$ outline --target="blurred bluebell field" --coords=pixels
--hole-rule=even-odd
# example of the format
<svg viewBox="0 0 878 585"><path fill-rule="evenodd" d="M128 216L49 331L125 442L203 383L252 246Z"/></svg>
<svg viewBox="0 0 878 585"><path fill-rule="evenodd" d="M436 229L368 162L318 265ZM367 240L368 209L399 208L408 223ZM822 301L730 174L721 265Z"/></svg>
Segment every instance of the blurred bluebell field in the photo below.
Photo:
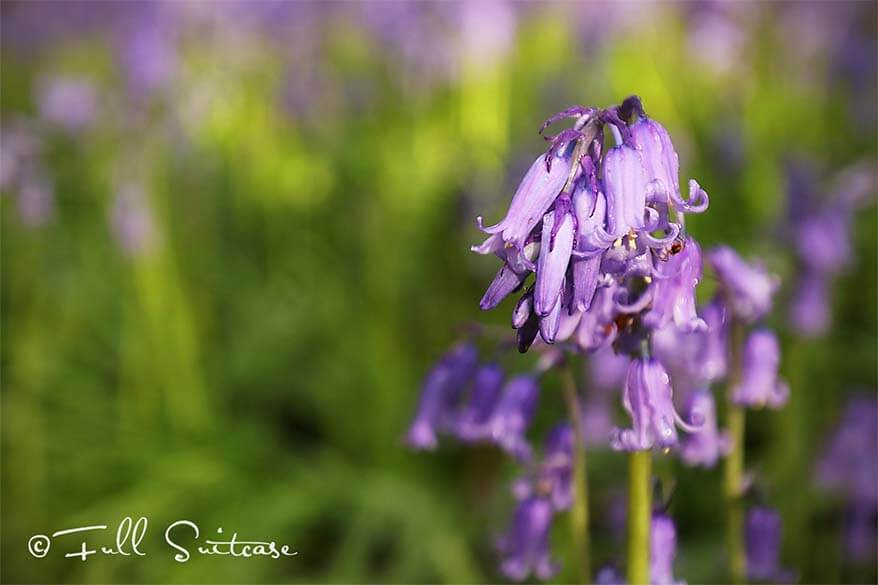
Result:
<svg viewBox="0 0 878 585"><path fill-rule="evenodd" d="M495 545L513 514L516 465L492 446L465 447L447 440L433 454L412 453L404 443L424 377L438 357L474 329L507 336L513 301L484 314L478 304L498 265L468 251L482 239L473 218L499 219L523 174L546 145L537 131L543 120L574 103L607 106L635 93L673 136L684 169L710 193L710 212L691 217L686 227L706 249L723 243L764 264L782 283L768 322L777 333L790 399L783 411L759 411L747 419L747 469L763 491L758 504L779 511L782 565L801 583L875 582L878 521L876 409L878 355L876 175L878 148L878 8L874 2L417 2L119 2L7 0L0 4L0 203L2 438L2 581L10 583L271 583L284 582L475 583L500 581ZM720 470L687 468L671 455L656 457L656 476L674 479L670 508L677 526L676 576L692 584L725 580ZM590 464L593 566L624 562L624 460L597 433ZM60 539L43 559L27 553L30 536L88 524L116 524L125 517L149 517L145 556L66 558ZM291 544L296 557L246 559L199 555L177 563L161 533L180 518L196 522L205 533ZM565 411L558 380L546 378L532 434L539 438ZM563 583L574 580L575 552L565 523L557 522L551 540ZM532 368L537 358L509 352L497 358L509 373ZM625 421L619 397L605 405L617 425Z"/></svg>

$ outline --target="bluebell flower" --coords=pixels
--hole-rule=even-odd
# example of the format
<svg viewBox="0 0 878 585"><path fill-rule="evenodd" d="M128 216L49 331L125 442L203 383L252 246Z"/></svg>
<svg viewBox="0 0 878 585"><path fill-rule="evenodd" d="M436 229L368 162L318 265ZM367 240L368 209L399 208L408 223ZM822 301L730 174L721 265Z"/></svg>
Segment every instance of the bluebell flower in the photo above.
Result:
<svg viewBox="0 0 878 585"><path fill-rule="evenodd" d="M686 436L683 440L679 451L680 457L685 464L691 466L714 467L718 461L730 451L731 445L730 439L727 434L718 430L715 402L712 394L707 390L701 390L693 393L688 400L687 414L690 420L699 422L699 427L696 431Z"/></svg>
<svg viewBox="0 0 878 585"><path fill-rule="evenodd" d="M650 577L651 585L685 585L685 581L676 580L673 573L673 566L676 555L676 529L671 518L662 513L655 513L652 517L650 539Z"/></svg>
<svg viewBox="0 0 878 585"><path fill-rule="evenodd" d="M427 376L423 385L417 413L407 435L407 442L413 449L434 449L437 444L437 432L452 411L458 399L464 391L477 365L477 349L470 343L461 343L450 350L436 365Z"/></svg>
<svg viewBox="0 0 878 585"><path fill-rule="evenodd" d="M557 572L559 567L550 557L549 540L551 525L554 513L549 498L534 496L525 499L519 503L508 531L498 542L498 549L502 556L501 571L507 578L516 581L522 581L532 574L543 580L551 579Z"/></svg>
<svg viewBox="0 0 878 585"><path fill-rule="evenodd" d="M526 286L531 273L535 273L533 293L529 287L516 307L512 325L518 330L519 350L526 351L539 335L546 344L571 341L587 352L613 342L624 330L655 330L670 322L688 333L705 327L696 313L694 295L702 270L699 246L684 233L684 215L704 211L709 201L705 192L696 181L690 181L688 198L682 197L678 183L679 161L666 129L645 114L638 98L632 96L619 105L602 110L577 105L550 118L542 129L563 118L574 118L573 126L547 138L551 144L546 153L535 161L516 192L503 221L483 229L490 236L473 250L483 254L494 253L505 262L480 303L482 309L494 308L507 295ZM603 132L609 127L618 143L605 150Z"/></svg>
<svg viewBox="0 0 878 585"><path fill-rule="evenodd" d="M504 374L499 365L492 363L480 366L476 372L472 384L471 393L463 407L453 418L450 423L455 435L463 441L475 441L490 438L490 422L500 397L504 379Z"/></svg>
<svg viewBox="0 0 878 585"><path fill-rule="evenodd" d="M771 310L773 297L779 286L779 280L759 264L746 262L733 250L725 245L712 249L708 254L708 260L719 280L724 301L736 318L751 323L761 318Z"/></svg>
<svg viewBox="0 0 878 585"><path fill-rule="evenodd" d="M699 428L684 421L675 409L670 377L662 365L654 358L641 358L632 361L627 374L623 396L623 406L632 419L632 429L615 429L611 437L611 445L614 449L628 451L647 450L657 447L664 449L675 446L678 441L677 426L687 432L696 432Z"/></svg>
<svg viewBox="0 0 878 585"><path fill-rule="evenodd" d="M785 404L789 395L789 386L777 376L780 358L780 349L776 336L768 330L761 329L750 333L743 348L741 380L732 389L732 399L735 404L742 406L759 407L768 406L774 408L779 408Z"/></svg>
<svg viewBox="0 0 878 585"><path fill-rule="evenodd" d="M533 417L537 404L539 392L539 386L534 376L528 375L519 375L509 380L506 384L489 423L491 440L518 459L526 459L530 457L531 448L524 435Z"/></svg>
<svg viewBox="0 0 878 585"><path fill-rule="evenodd" d="M775 510L765 507L754 507L747 516L745 532L746 538L747 573L748 579L752 581L775 582L787 583L793 581L793 575L789 570L780 568L781 524L781 517Z"/></svg>

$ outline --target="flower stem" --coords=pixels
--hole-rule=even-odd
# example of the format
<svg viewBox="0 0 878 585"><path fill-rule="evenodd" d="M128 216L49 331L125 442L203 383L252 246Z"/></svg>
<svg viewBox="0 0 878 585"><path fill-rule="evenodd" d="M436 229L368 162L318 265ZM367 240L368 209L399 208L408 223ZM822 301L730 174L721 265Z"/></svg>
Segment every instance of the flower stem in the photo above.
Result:
<svg viewBox="0 0 878 585"><path fill-rule="evenodd" d="M628 517L628 584L633 585L645 585L649 583L650 535L651 513L651 451L633 451L629 457L629 494Z"/></svg>
<svg viewBox="0 0 878 585"><path fill-rule="evenodd" d="M587 585L591 582L588 499L588 490L586 456L586 452L583 439L582 416L579 398L576 388L576 383L572 369L568 363L563 369L563 377L564 393L569 415L574 433L573 480L574 490L573 507L571 513L571 527L573 535L574 547L579 560L576 564L578 573L576 582Z"/></svg>
<svg viewBox="0 0 878 585"><path fill-rule="evenodd" d="M732 393L741 376L741 355L744 331L742 324L733 320L731 324L731 360L727 391L728 408L727 425L731 443L730 451L725 460L724 473L724 491L726 499L727 517L727 547L729 558L729 575L731 583L737 584L746 583L746 553L744 537L744 516L743 501L744 463L745 409L733 403Z"/></svg>

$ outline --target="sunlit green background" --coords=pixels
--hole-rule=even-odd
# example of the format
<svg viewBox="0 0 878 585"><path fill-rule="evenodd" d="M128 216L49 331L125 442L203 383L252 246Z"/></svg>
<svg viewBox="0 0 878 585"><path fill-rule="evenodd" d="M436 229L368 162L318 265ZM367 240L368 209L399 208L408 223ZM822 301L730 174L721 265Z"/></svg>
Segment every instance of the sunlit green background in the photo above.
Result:
<svg viewBox="0 0 878 585"><path fill-rule="evenodd" d="M506 327L510 304L483 315L476 304L497 267L493 260L470 254L475 216L499 217L525 167L546 147L536 131L544 118L574 103L606 106L636 92L650 114L668 127L680 152L683 178L696 177L711 195L711 209L687 224L705 247L725 242L762 259L789 284L796 270L783 227L787 210L786 161L810 160L822 189L847 165L876 159L874 67L864 87L834 77L832 43L855 34L875 46L875 3L848 4L856 18L830 5L753 3L732 8L681 4L517 4L509 8L512 24L499 50L479 45L498 17L486 15L468 41L450 12L465 10L462 4L409 6L427 25L400 25L408 44L447 63L432 70L379 33L363 14L401 11L397 3L345 4L180 2L162 7L172 16L145 26L172 27L175 66L162 88L147 96L127 89L113 20L123 3L79 3L77 18L67 18L57 2L2 2L2 129L28 119L41 138L40 163L54 185L54 208L38 226L24 221L13 191L2 194L2 582L135 583L423 582L498 582L492 542L505 529L514 503L507 487L517 468L495 450L444 444L436 454L413 454L402 445L423 375L472 321ZM876 582L876 565L852 566L843 561L839 502L813 488L813 461L850 393L876 388L876 212L871 202L852 224L855 260L834 286L833 328L817 341L797 338L786 323L786 286L771 322L780 332L792 400L785 410L751 417L748 458L764 489L764 499L784 516L784 564L797 570L801 582ZM671 508L679 533L678 575L692 584L724 579L719 473L683 468L673 457L659 457L658 474L677 480ZM32 534L148 516L147 557L66 558L60 538L46 559L31 558L25 545ZM162 541L163 528L177 519L193 520L210 537L219 526L244 538L289 542L299 555L284 560L201 557L179 564ZM72 134L38 119L37 95L41 80L56 75L88 79L101 105L90 126ZM624 547L608 513L625 480L625 458L609 452L592 456L596 565L623 561ZM123 184L139 185L152 227L149 244L133 255L121 249L113 231L113 204ZM718 10L739 32L725 46L712 30L697 35L695 9ZM546 378L535 438L564 412L552 376ZM568 526L561 520L553 536L555 555L571 567ZM504 357L510 371L529 368L533 357Z"/></svg>

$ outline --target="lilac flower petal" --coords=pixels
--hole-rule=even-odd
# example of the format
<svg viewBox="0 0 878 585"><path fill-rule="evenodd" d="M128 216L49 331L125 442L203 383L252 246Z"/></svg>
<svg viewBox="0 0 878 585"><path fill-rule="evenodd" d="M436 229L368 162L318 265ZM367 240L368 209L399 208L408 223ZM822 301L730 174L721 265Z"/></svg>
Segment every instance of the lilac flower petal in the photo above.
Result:
<svg viewBox="0 0 878 585"><path fill-rule="evenodd" d="M573 307L580 311L587 311L591 305L598 285L600 264L600 256L596 255L589 258L572 259L571 263L571 267L573 286Z"/></svg>
<svg viewBox="0 0 878 585"><path fill-rule="evenodd" d="M777 278L770 274L762 266L749 264L742 259L729 247L721 246L712 250L708 255L709 262L717 275L732 312L741 319L747 322L754 322L769 312L772 305L772 298L779 285Z"/></svg>
<svg viewBox="0 0 878 585"><path fill-rule="evenodd" d="M500 540L498 548L503 558L500 571L508 578L515 581L523 581L532 573L542 579L548 579L555 575L557 568L550 560L549 551L549 538L553 513L551 505L547 498L531 497L521 502L516 511L508 533Z"/></svg>
<svg viewBox="0 0 878 585"><path fill-rule="evenodd" d="M543 155L538 157L531 166L517 190L504 219L491 227L481 227L481 218L478 219L482 231L491 234L501 233L504 241L518 248L522 248L529 234L542 218L563 187L570 169L570 158L565 155L557 156L551 171L547 171Z"/></svg>
<svg viewBox="0 0 878 585"><path fill-rule="evenodd" d="M676 554L676 530L671 518L664 514L657 513L652 516L650 539L650 579L651 585L683 585L683 582L677 580L673 574L673 565Z"/></svg>
<svg viewBox="0 0 878 585"><path fill-rule="evenodd" d="M644 221L647 183L640 154L633 148L624 145L612 148L606 155L603 166L608 212L608 232L617 237L627 234L632 229L636 230L644 227Z"/></svg>
<svg viewBox="0 0 878 585"><path fill-rule="evenodd" d="M741 381L732 389L733 403L743 406L760 407L767 405L773 408L778 408L786 402L789 392L787 385L778 378L778 370L780 359L780 349L777 339L774 334L766 330L756 330L750 334L745 343L743 350Z"/></svg>
<svg viewBox="0 0 878 585"><path fill-rule="evenodd" d="M542 238L537 268L534 306L537 313L540 317L545 317L551 312L559 300L572 249L574 233L574 224L572 215L566 213L562 219L552 243L552 238L555 222L555 216L553 212L549 212L544 215Z"/></svg>
<svg viewBox="0 0 878 585"><path fill-rule="evenodd" d="M506 451L519 459L527 459L530 455L530 448L524 436L536 409L539 387L534 377L527 375L520 375L508 381L490 422L491 437L493 441Z"/></svg>
<svg viewBox="0 0 878 585"><path fill-rule="evenodd" d="M437 444L436 431L441 421L448 413L450 406L461 391L476 366L477 358L477 350L471 343L465 343L454 347L444 356L430 372L425 379L416 416L408 432L407 443L414 449L434 449Z"/></svg>

